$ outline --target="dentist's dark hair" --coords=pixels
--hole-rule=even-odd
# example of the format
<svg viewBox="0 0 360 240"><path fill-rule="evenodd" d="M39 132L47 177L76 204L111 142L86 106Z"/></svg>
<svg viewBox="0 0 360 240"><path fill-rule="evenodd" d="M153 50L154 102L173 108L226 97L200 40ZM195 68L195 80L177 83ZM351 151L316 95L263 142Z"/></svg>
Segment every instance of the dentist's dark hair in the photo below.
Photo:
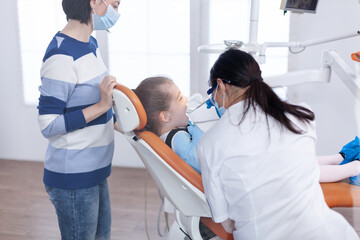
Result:
<svg viewBox="0 0 360 240"><path fill-rule="evenodd" d="M71 19L80 21L80 23L84 23L85 24L89 23L89 22L91 18L92 8L91 10L90 1L92 0L63 0L62 3L63 10L66 16L67 20Z"/></svg>
<svg viewBox="0 0 360 240"><path fill-rule="evenodd" d="M140 100L144 108L147 115L147 123L143 130L150 131L160 136L160 131L162 126L159 117L160 112L169 110L171 99L171 95L166 91L169 84L173 84L172 80L166 77L151 77L144 80L139 84L137 88L133 90Z"/></svg>
<svg viewBox="0 0 360 240"><path fill-rule="evenodd" d="M281 100L267 84L263 80L260 68L257 62L250 54L234 48L232 48L221 54L211 69L210 74L209 85L214 86L219 78L223 80L224 84L229 84L243 89L247 88L244 94L245 107L244 112L239 124L244 120L246 115L252 107L254 111L257 105L265 113L266 117L271 116L278 122L292 132L298 134L302 134L302 131L292 123L285 113L291 114L301 121L307 123L315 119L314 113L305 107L291 104Z"/></svg>

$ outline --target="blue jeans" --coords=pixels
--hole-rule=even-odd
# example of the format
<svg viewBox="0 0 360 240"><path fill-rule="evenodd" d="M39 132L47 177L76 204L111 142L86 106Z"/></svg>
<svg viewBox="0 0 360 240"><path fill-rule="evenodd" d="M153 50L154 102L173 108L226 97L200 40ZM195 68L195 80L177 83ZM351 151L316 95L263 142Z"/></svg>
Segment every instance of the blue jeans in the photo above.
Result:
<svg viewBox="0 0 360 240"><path fill-rule="evenodd" d="M83 189L67 190L49 187L45 185L45 189L49 196L51 201L55 207L62 239L65 240L94 240L92 239L101 240L106 240L110 239L111 225L111 215L110 200L107 181L107 179L98 185L90 188Z"/></svg>

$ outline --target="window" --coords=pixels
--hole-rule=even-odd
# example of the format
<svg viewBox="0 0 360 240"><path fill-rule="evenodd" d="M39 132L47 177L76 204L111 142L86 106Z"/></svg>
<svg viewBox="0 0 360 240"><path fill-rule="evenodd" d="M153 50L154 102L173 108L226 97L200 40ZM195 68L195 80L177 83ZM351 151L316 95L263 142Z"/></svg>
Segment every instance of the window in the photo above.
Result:
<svg viewBox="0 0 360 240"><path fill-rule="evenodd" d="M188 95L190 86L190 0L130 0L132 1L122 1L119 9L121 16L109 35L109 66L111 74L116 76L118 82L124 84L130 88L134 88L145 78L156 75L164 75L172 78L179 87L183 94Z"/></svg>
<svg viewBox="0 0 360 240"><path fill-rule="evenodd" d="M190 40L202 44L221 43L224 39L248 41L250 10L250 0L241 1L237 0L219 0L201 1L201 4L211 4L205 14L201 8L188 0L122 0L119 10L121 16L115 26L111 28L109 34L105 33L98 34L98 41L105 63L109 62L110 73L116 77L119 82L131 88L135 88L141 80L153 75L166 75L173 79L185 95L190 95L190 85L196 84L199 79L208 79L208 69L219 55L215 54L209 55L210 61L198 61L202 66L193 64L193 71L199 71L205 68L205 73L190 82L190 56L195 56L200 54L190 55ZM38 88L40 84L40 70L43 56L48 45L56 31L60 31L66 25L66 18L61 6L61 0L18 0L18 9L24 93L25 104L37 105L39 95ZM259 43L267 41L288 41L289 14L284 16L279 8L280 0L267 0L260 3L259 25L258 38ZM267 62L261 66L264 76L279 74L287 71L287 56L288 50L284 48L267 49ZM190 12L196 16L209 16L209 19L204 21L208 28L202 24L194 32L196 36L190 36L190 25L195 23L190 21ZM202 39L208 39L205 43Z"/></svg>
<svg viewBox="0 0 360 240"><path fill-rule="evenodd" d="M33 105L37 105L39 94L38 87L41 83L40 74L40 70L44 54L48 45L56 31L60 31L66 24L66 18L61 6L61 0L18 0L18 12L19 20L20 40L21 52L24 98L25 104Z"/></svg>
<svg viewBox="0 0 360 240"><path fill-rule="evenodd" d="M251 1L227 0L211 0L210 11L210 43L221 43L225 40L240 40L246 43L249 41L249 29ZM287 42L289 38L289 14L284 16L282 10L280 10L280 0L267 0L265 1L260 1L258 32L258 43L269 42ZM266 52L266 64L261 65L263 76L275 75L287 72L288 58L288 48L269 48ZM210 57L210 67L217 58L217 55Z"/></svg>
<svg viewBox="0 0 360 240"><path fill-rule="evenodd" d="M210 43L221 43L225 40L239 40L245 43L249 41L250 14L251 8L251 0L244 1L232 0L211 0L210 9ZM287 42L289 39L289 14L285 16L279 7L280 5L280 0L267 0L265 1L260 1L258 29L258 43L269 42ZM288 48L268 48L266 51L266 64L261 64L262 75L263 77L281 74L287 72L288 66ZM273 90L275 91L281 99L286 100L287 87L280 87ZM219 55L212 55L209 59L209 64L211 67Z"/></svg>

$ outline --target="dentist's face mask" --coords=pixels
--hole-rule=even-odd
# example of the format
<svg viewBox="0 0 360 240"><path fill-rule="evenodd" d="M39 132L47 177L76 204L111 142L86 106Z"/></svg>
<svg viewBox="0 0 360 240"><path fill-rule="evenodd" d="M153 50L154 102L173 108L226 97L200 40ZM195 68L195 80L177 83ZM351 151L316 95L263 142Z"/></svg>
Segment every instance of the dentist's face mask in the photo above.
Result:
<svg viewBox="0 0 360 240"><path fill-rule="evenodd" d="M96 13L92 14L93 28L95 30L107 30L115 25L115 24L120 16L120 15L112 6L108 4L103 0L103 1L107 6L107 12L102 16L98 16Z"/></svg>
<svg viewBox="0 0 360 240"><path fill-rule="evenodd" d="M214 106L217 114L219 117L220 118L221 118L223 114L224 114L226 110L224 106L225 104L225 93L222 97L222 102L223 100L222 107L219 107L218 103L215 100L217 92L218 86L217 86L215 90L215 94L211 93L211 96L210 94L209 98L211 102Z"/></svg>

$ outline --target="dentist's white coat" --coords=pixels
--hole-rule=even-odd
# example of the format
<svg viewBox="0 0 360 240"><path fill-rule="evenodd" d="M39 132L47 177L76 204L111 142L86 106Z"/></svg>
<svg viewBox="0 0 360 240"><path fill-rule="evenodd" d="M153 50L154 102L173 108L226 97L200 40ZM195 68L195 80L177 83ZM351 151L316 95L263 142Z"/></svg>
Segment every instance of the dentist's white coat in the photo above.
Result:
<svg viewBox="0 0 360 240"><path fill-rule="evenodd" d="M306 124L301 123L294 117L288 115L295 124L306 133L299 136L282 127L270 116L267 123L264 113L258 109L255 116L254 111L250 110L244 121L239 125L238 124L242 116L243 102L239 102L229 108L219 121L210 129L204 135L199 142L197 154L200 162L205 193L215 222L222 222L229 218L235 221L235 227L234 238L240 240L279 240L283 239L300 240L315 239L320 240L342 239L340 240L359 239L354 230L342 216L329 208L325 202L319 182L319 168L316 156L315 146L316 136L314 123Z"/></svg>

